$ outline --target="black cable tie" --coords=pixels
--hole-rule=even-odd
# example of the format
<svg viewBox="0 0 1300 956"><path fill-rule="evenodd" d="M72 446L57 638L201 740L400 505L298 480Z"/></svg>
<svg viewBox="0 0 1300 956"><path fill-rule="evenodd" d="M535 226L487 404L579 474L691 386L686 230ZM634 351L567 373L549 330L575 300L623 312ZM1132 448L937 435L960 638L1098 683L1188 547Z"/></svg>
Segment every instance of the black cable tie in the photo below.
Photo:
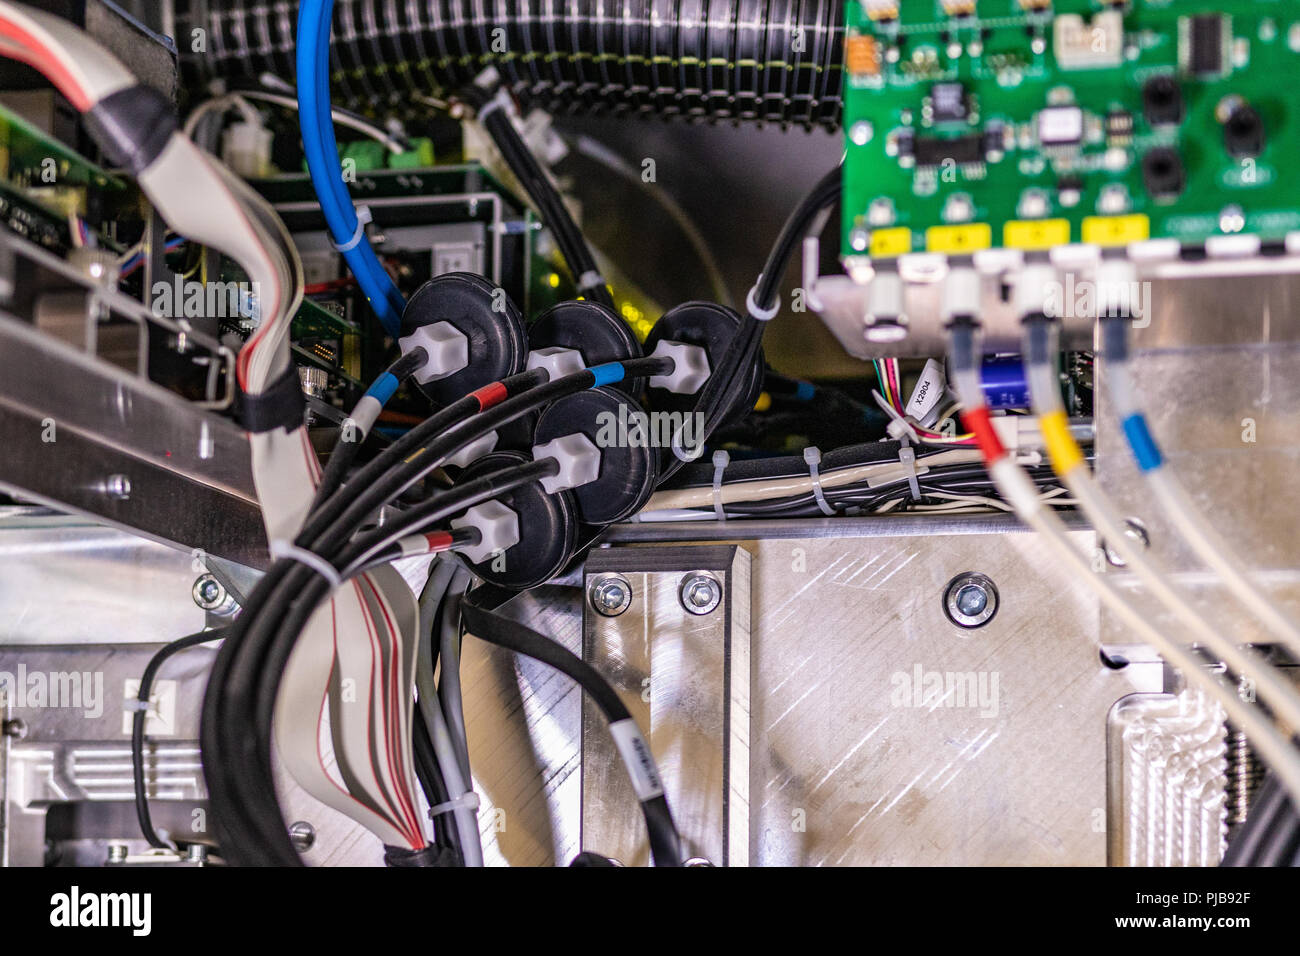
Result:
<svg viewBox="0 0 1300 956"><path fill-rule="evenodd" d="M136 85L115 92L97 102L84 116L87 131L106 156L110 164L124 169L135 177L151 165L163 151L177 127L177 118L171 101L156 89L143 85Z"/></svg>
<svg viewBox="0 0 1300 956"><path fill-rule="evenodd" d="M250 395L241 388L237 395L237 417L244 428L251 433L264 433L280 427L292 432L303 424L306 406L297 366L291 365L262 392L256 395Z"/></svg>

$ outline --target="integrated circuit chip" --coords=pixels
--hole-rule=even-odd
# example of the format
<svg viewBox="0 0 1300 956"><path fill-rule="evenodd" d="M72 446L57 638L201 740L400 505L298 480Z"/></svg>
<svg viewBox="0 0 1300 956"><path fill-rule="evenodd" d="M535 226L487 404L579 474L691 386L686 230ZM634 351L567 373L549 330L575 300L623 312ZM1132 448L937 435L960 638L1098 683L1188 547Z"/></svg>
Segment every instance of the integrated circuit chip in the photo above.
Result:
<svg viewBox="0 0 1300 956"><path fill-rule="evenodd" d="M1179 59L1183 72L1194 76L1209 77L1222 75L1229 61L1228 47L1231 39L1231 21L1229 17L1216 13L1206 13L1183 18L1180 22Z"/></svg>
<svg viewBox="0 0 1300 956"><path fill-rule="evenodd" d="M976 134L954 138L922 137L915 141L915 159L917 167L936 166L941 165L948 159L960 165L980 162L983 158L982 137Z"/></svg>
<svg viewBox="0 0 1300 956"><path fill-rule="evenodd" d="M965 88L959 83L936 83L931 90L931 117L934 122L965 122L969 116Z"/></svg>

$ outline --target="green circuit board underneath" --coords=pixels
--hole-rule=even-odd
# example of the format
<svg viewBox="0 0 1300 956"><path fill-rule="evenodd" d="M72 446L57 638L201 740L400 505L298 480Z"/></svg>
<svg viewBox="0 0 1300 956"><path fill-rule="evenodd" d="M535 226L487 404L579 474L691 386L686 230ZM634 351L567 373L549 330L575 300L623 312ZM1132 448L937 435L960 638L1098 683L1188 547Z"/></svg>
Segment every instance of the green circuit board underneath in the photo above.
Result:
<svg viewBox="0 0 1300 956"><path fill-rule="evenodd" d="M1300 225L1300 0L1054 0L848 0L845 46L843 256L889 258L917 250L959 255L998 245L1033 250L1077 241L1118 247L1149 238L1172 238L1194 250L1216 235L1257 234L1267 249Z"/></svg>

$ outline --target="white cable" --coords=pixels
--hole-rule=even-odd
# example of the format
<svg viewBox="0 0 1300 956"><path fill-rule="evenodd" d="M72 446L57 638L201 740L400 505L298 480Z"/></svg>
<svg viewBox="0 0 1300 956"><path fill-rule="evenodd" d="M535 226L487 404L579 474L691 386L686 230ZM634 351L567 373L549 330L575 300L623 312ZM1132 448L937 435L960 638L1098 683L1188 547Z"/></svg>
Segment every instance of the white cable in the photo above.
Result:
<svg viewBox="0 0 1300 956"><path fill-rule="evenodd" d="M1296 659L1300 661L1300 628L1286 616L1268 594L1258 587L1242 569L1248 566L1237 551L1208 521L1167 463L1143 472L1165 514L1201 560L1217 573L1224 584L1239 601L1282 642ZM1130 414L1139 413L1128 362L1109 361L1104 376L1118 417L1122 420Z"/></svg>
<svg viewBox="0 0 1300 956"><path fill-rule="evenodd" d="M1150 593L1174 615L1196 640L1208 648L1241 678L1249 678L1257 683L1260 694L1278 715L1291 727L1300 730L1300 692L1258 653L1235 643L1209 624L1195 609L1191 596L1175 583L1162 563L1133 540L1113 505L1088 472L1086 463L1057 474L1073 495L1101 538L1119 553L1128 568L1132 569ZM1062 410L1054 368L1047 363L1030 363L1027 375L1034 412L1040 418Z"/></svg>
<svg viewBox="0 0 1300 956"><path fill-rule="evenodd" d="M1019 465L1004 457L989 466L990 475L1004 497L1016 507L1017 514L1035 531L1039 532L1076 575L1089 583L1102 601L1141 639L1181 672L1186 680L1214 699L1238 728L1246 734L1263 760L1276 772L1296 802L1300 806L1300 756L1290 742L1259 709L1242 701L1235 690L1190 651L1156 629L1107 578L1094 572L1087 557L1070 542L1065 525L1057 515L1041 505L1033 483Z"/></svg>

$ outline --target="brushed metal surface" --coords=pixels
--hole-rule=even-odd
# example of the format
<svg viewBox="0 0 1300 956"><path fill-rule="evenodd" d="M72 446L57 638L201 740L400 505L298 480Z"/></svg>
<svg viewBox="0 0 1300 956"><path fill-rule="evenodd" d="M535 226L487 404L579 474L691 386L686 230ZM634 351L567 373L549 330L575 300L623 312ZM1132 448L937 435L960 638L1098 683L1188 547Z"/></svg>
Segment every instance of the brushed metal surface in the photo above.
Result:
<svg viewBox="0 0 1300 956"><path fill-rule="evenodd" d="M584 611L583 657L610 680L641 728L658 762L668 800L683 841L684 859L705 859L716 865L744 866L749 861L750 619L750 554L742 548L713 546L616 549L593 552L585 566L587 583L618 571L632 586L631 606L615 618ZM649 863L648 841L636 798L600 711L583 701L582 846L635 866ZM691 573L706 571L722 586L721 603L708 614L692 614L682 606L681 587Z"/></svg>

